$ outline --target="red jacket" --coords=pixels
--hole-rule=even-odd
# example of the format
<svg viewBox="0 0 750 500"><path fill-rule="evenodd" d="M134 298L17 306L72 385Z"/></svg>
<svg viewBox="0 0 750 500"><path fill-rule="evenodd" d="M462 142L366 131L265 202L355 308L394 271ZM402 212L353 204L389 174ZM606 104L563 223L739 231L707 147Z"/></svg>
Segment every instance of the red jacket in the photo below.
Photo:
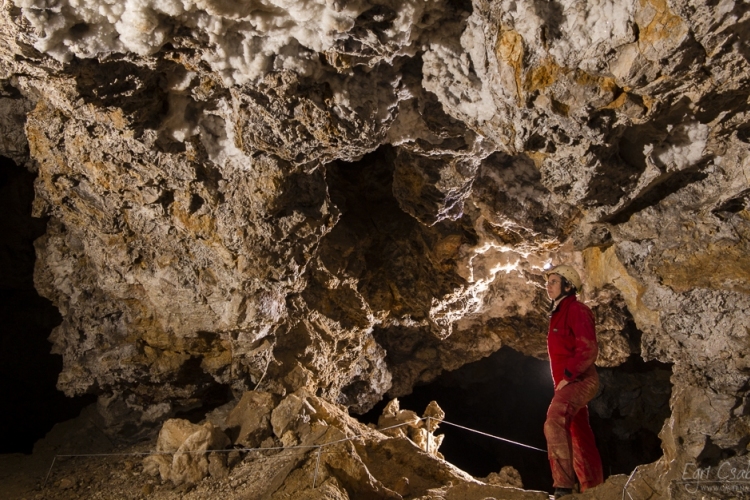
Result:
<svg viewBox="0 0 750 500"><path fill-rule="evenodd" d="M563 379L572 382L588 372L595 369L594 364L597 358L598 350L594 322L594 316L590 308L576 299L574 294L563 299L551 316L547 343L552 375L555 386Z"/></svg>

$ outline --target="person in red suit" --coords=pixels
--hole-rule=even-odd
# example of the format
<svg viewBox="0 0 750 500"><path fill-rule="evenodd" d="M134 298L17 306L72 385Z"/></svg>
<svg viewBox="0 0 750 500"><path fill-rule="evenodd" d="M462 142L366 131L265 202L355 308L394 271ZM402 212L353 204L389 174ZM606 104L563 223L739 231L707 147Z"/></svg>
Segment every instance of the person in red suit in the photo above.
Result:
<svg viewBox="0 0 750 500"><path fill-rule="evenodd" d="M555 390L548 412L544 428L556 499L572 493L577 477L582 491L603 483L603 474L601 460L590 424L587 403L597 395L599 379L594 365L598 352L593 313L586 305L578 301L576 295L582 286L578 272L570 265L559 265L545 272L547 294L552 302L547 344Z"/></svg>

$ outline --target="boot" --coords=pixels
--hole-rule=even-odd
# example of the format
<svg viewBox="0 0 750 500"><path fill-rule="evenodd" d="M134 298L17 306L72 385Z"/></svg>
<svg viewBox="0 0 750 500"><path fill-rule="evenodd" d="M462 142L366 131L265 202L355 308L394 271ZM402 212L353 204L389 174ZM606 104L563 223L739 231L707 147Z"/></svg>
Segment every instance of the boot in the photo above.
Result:
<svg viewBox="0 0 750 500"><path fill-rule="evenodd" d="M572 489L568 488L556 488L554 492L554 497L553 495L554 500L557 500L573 493Z"/></svg>

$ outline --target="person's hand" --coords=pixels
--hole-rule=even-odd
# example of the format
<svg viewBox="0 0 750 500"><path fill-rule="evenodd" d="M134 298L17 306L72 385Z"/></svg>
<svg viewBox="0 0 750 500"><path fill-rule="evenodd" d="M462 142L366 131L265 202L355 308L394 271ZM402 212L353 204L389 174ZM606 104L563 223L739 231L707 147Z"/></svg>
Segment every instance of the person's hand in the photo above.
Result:
<svg viewBox="0 0 750 500"><path fill-rule="evenodd" d="M569 384L570 383L566 380L564 379L560 381L556 387L555 390L558 391L565 387L565 386Z"/></svg>

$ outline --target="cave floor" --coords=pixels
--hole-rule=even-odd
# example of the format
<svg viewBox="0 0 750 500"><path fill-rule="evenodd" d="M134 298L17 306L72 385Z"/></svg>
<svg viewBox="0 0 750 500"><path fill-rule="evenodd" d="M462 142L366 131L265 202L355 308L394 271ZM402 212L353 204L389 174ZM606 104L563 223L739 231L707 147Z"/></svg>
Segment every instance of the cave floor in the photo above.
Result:
<svg viewBox="0 0 750 500"><path fill-rule="evenodd" d="M143 458L156 448L155 438L125 447L114 447L89 419L83 416L57 425L43 440L37 442L32 455L8 454L0 455L0 491L4 500L123 499L184 499L188 500L219 499L236 500L251 498L252 482L258 479L252 475L253 460L242 460L230 467L228 478L207 477L194 486L183 485L176 487L170 482L150 475L144 471ZM575 496L584 499L618 499L627 476L611 476L604 485L587 494ZM92 454L97 456L63 456ZM526 491L533 495L540 492ZM523 490L515 490L523 496Z"/></svg>
<svg viewBox="0 0 750 500"><path fill-rule="evenodd" d="M248 498L244 492L242 476L243 468L241 464L234 468L229 478L219 479L208 477L192 488L185 485L178 487L143 473L142 457L84 457L57 459L46 483L45 479L52 463L52 459L44 461L33 455L0 455L0 489L6 499L44 500L91 499L169 499L180 498L197 500L202 499L233 499ZM152 449L153 443L112 451L116 453L144 453Z"/></svg>

